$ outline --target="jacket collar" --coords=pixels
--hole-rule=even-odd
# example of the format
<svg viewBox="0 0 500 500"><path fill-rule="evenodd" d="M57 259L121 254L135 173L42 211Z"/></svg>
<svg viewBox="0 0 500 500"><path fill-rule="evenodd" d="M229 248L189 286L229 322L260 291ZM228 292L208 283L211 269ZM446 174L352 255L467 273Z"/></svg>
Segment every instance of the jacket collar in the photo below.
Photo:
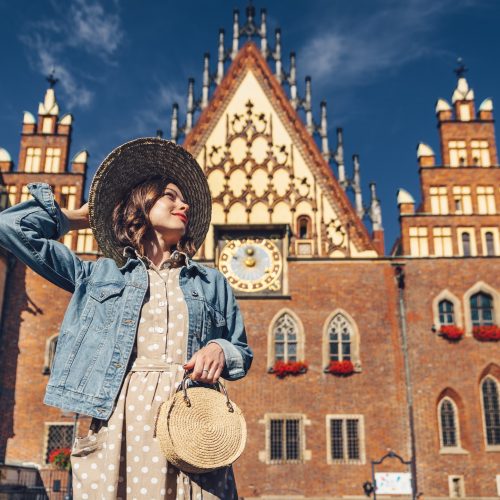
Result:
<svg viewBox="0 0 500 500"><path fill-rule="evenodd" d="M178 252L177 249L174 253L176 252L184 256L185 262L187 269L191 271L195 270L201 274L206 275L205 269L199 264L190 258L187 254L183 252ZM143 261L147 265L151 262L149 258L137 252L135 248L131 246L126 246L123 251L122 255L126 257L134 257Z"/></svg>

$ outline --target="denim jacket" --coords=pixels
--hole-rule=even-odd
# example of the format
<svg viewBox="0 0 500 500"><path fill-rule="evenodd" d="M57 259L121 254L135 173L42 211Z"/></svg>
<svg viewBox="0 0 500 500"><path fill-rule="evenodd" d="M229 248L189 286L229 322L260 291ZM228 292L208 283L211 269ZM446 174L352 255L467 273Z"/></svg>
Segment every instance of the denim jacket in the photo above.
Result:
<svg viewBox="0 0 500 500"><path fill-rule="evenodd" d="M141 310L148 287L148 275L145 263L131 246L124 249L124 256L129 256L122 268L111 258L101 257L96 261L82 260L66 246L57 240L69 230L69 220L60 209L48 183L36 182L27 186L34 198L10 207L0 213L0 244L40 275L56 285L73 293L60 328L56 351L44 399L45 404L103 419L109 419L124 378L134 345ZM245 329L240 311L231 288L224 276L218 271L187 258L179 276L180 286L185 298L189 315L189 323L186 361L198 350L210 342L219 343L225 355L225 366L221 376L229 381L245 377L254 356L247 342Z"/></svg>

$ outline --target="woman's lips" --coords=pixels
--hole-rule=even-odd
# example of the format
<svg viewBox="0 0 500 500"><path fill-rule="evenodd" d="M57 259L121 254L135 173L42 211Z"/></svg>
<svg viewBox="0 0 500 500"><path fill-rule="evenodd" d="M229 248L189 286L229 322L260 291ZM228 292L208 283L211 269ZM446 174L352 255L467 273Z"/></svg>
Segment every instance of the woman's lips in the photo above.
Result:
<svg viewBox="0 0 500 500"><path fill-rule="evenodd" d="M187 217L187 216L181 213L175 213L172 215L175 215L179 217L186 225L188 220Z"/></svg>

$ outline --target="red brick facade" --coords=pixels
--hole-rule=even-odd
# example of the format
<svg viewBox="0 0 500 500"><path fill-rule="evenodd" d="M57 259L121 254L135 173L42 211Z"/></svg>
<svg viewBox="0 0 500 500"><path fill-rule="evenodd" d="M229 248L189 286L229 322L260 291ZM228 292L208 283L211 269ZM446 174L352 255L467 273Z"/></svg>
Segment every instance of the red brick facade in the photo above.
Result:
<svg viewBox="0 0 500 500"><path fill-rule="evenodd" d="M499 342L479 341L471 335L470 295L482 291L493 298L494 319L500 316L499 242L493 255L486 255L481 228L499 227L498 212L478 215L477 186L493 185L496 208L500 206L499 177L492 114L465 122L455 119L452 111L439 111L443 164L449 165L448 141L466 140L467 164L460 167L434 166L434 155L420 154L422 203L415 214L414 203L407 198L400 200L401 239L393 255L370 259L352 258L326 259L290 258L287 267L289 290L287 297L240 300L249 340L256 357L248 377L230 385L230 394L245 412L250 437L244 454L235 466L240 496L247 498L322 498L363 497L363 483L371 480L371 460L377 460L390 449L409 460L413 435L415 440L418 489L427 499L449 497L451 490L463 488L467 498L492 498L498 494L496 483L500 445L486 443L481 384L488 377L500 384ZM2 418L0 422L0 462L44 464L45 423L73 423L73 416L42 404L46 381L47 340L58 332L70 295L50 284L18 262L8 274L3 311L0 376ZM37 179L53 184L57 200L62 200L62 186L76 185L76 206L83 204L86 164L80 159L69 172L67 166L71 132L70 126L56 130L58 116L51 114L52 131L43 133L36 124L24 123L18 169L2 166L2 184L20 186ZM289 311L299 321L299 342L309 366L306 373L281 379L269 372L272 320L282 311ZM355 372L346 377L325 373L328 357L327 324L336 310L351 320L357 341L351 340L352 357L357 359ZM269 463L269 416L291 415L301 419L300 456L296 463ZM359 431L360 463L332 463L327 428L328 415L362 417ZM25 173L27 147L41 147L41 166L45 165L45 148L61 147L61 169L59 173ZM456 321L467 332L460 341L450 341L439 335L439 297L454 299ZM444 397L453 401L460 438L456 447L442 446L440 436L439 406ZM454 214L452 188L456 185L471 186L472 214ZM487 140L492 167L474 167L468 141ZM451 256L437 256L433 241L433 227L451 227ZM428 228L428 255L413 255L409 232L412 227ZM461 256L457 235L461 226L475 230L476 256ZM431 186L447 187L448 215L433 213L429 195ZM407 401L407 381L413 401L414 429L410 428ZM395 266L403 269L405 280L401 303ZM392 460L376 471L406 471L404 467ZM187 143L192 146L203 130L195 127ZM374 234L370 245L381 248L382 234ZM89 419L80 418L79 434L85 434ZM95 259L95 247L82 258ZM368 236L364 230L357 235L361 241ZM407 337L408 347L405 365L404 345ZM405 366L409 367L410 380L405 377ZM71 248L78 249L75 237Z"/></svg>

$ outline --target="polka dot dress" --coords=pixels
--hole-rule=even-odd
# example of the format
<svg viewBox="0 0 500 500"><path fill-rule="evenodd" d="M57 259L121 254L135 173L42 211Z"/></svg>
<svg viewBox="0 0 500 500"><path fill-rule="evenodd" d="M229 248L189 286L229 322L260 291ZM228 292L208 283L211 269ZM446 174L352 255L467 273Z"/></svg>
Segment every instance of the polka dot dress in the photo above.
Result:
<svg viewBox="0 0 500 500"><path fill-rule="evenodd" d="M93 419L88 435L75 440L71 455L74 499L112 499L185 500L238 499L232 467L219 469L211 473L203 474L183 473L167 462L161 451L158 440L153 435L155 417L161 403L172 395L183 378L183 365L187 347L188 313L183 293L179 286L180 267L171 267L166 262L159 268L146 258L148 264L149 288L142 308L131 369L126 375L114 410L108 421Z"/></svg>

